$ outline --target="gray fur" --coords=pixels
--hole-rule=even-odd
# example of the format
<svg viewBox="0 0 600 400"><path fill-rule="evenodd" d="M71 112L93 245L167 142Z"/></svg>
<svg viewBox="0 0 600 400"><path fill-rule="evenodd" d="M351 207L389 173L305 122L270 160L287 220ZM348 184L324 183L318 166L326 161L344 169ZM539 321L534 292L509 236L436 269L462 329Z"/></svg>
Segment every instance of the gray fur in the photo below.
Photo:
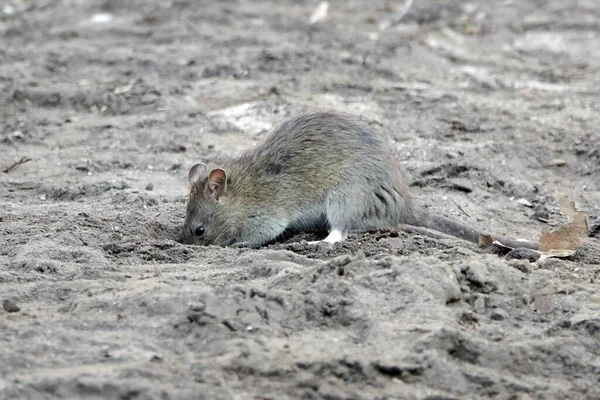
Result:
<svg viewBox="0 0 600 400"><path fill-rule="evenodd" d="M332 112L312 112L290 118L274 128L261 144L220 166L208 166L204 174L192 182L183 236L190 242L201 242L205 244L228 245L241 242L256 247L273 240L287 230L299 230L319 227L324 221L329 228L341 231L396 228L401 224L426 226L471 241L477 240L477 231L441 217L431 216L424 210L414 205L398 164L386 142L374 132L358 123L351 117ZM217 200L211 198L207 180L213 168L222 168L227 176L225 193ZM193 233L199 224L205 227L204 235L199 239Z"/></svg>

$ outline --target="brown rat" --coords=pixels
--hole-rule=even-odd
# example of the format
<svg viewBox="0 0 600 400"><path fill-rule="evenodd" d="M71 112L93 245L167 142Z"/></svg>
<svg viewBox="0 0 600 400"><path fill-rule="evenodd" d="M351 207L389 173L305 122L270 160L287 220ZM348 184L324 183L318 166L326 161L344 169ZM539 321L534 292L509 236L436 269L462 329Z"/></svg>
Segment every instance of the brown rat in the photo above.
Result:
<svg viewBox="0 0 600 400"><path fill-rule="evenodd" d="M258 247L275 239L284 232L315 228L325 225L330 233L323 241L332 243L344 240L350 230L393 229L402 224L429 228L475 243L479 242L479 231L441 216L434 215L414 203L399 166L389 146L380 136L347 116L331 112L313 112L299 115L285 121L271 131L262 143L220 166L194 165L189 172L190 192L183 234L187 242L226 246L236 243L244 243L252 247ZM536 248L536 243L504 239L521 247Z"/></svg>

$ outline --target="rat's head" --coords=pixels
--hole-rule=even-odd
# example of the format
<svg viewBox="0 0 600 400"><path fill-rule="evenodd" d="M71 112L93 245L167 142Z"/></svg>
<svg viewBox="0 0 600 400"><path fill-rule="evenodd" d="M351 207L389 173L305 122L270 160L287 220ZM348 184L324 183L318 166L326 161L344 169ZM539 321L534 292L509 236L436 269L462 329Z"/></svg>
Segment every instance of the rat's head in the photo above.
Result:
<svg viewBox="0 0 600 400"><path fill-rule="evenodd" d="M183 229L184 240L189 243L227 245L234 242L227 233L227 220L224 219L223 204L227 199L227 174L221 167L210 170L206 164L196 164L190 169L188 177L190 185L190 192L187 207L186 218Z"/></svg>

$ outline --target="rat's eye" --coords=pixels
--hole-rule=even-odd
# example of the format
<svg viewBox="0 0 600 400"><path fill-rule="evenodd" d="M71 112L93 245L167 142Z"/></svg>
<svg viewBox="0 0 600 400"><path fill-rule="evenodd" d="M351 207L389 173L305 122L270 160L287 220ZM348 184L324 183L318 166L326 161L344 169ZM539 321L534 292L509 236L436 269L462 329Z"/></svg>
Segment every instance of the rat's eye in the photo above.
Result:
<svg viewBox="0 0 600 400"><path fill-rule="evenodd" d="M205 229L203 225L196 227L194 234L195 233L196 236L201 237L204 233Z"/></svg>

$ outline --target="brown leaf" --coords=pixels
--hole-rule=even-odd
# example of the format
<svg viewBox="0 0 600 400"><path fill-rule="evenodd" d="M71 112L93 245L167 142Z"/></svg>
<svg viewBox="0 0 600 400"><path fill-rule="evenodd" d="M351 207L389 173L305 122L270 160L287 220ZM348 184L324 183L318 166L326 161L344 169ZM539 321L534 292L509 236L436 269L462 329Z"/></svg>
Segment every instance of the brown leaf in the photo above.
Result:
<svg viewBox="0 0 600 400"><path fill-rule="evenodd" d="M539 250L543 252L550 252L553 250L573 250L578 246L583 238L587 237L588 233L587 214L584 212L576 210L575 203L565 196L557 194L555 197L559 205L561 212L570 218L570 222L550 232L545 232L541 235Z"/></svg>
<svg viewBox="0 0 600 400"><path fill-rule="evenodd" d="M552 250L548 252L544 253L541 254L539 261L544 261L545 259L552 258L567 258L572 256L575 254L575 250L565 249L561 250Z"/></svg>
<svg viewBox="0 0 600 400"><path fill-rule="evenodd" d="M484 234L480 233L479 236L478 240L479 242L479 246L483 247L487 247L493 244L494 240L494 239L491 235L487 234Z"/></svg>

